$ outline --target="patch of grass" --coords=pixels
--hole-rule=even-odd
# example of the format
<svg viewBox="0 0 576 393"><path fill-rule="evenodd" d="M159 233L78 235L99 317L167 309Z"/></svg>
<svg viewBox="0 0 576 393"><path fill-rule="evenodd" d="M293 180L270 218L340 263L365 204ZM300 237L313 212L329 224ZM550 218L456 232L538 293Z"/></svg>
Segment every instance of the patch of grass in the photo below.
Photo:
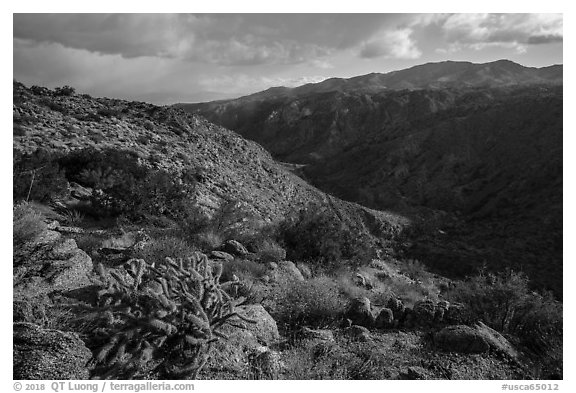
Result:
<svg viewBox="0 0 576 393"><path fill-rule="evenodd" d="M219 249L223 244L225 240L221 234L209 229L196 234L193 237L193 243L199 247L203 251L207 252Z"/></svg>
<svg viewBox="0 0 576 393"><path fill-rule="evenodd" d="M279 327L289 335L304 326L319 328L331 325L340 320L348 307L348 299L340 291L337 284L327 276L319 276L305 281L291 280L285 280L275 287L270 299L270 313L278 323Z"/></svg>
<svg viewBox="0 0 576 393"><path fill-rule="evenodd" d="M268 262L276 262L281 261L286 259L286 251L276 242L270 239L266 239L258 246L256 258L261 262L265 263Z"/></svg>
<svg viewBox="0 0 576 393"><path fill-rule="evenodd" d="M259 263L249 260L245 260L236 259L223 263L223 269L222 278L226 281L232 280L233 275L235 275L242 280L248 279L252 281L255 279L260 279L267 273L267 268L263 265Z"/></svg>
<svg viewBox="0 0 576 393"><path fill-rule="evenodd" d="M164 236L150 240L141 250L137 250L134 255L135 258L143 259L149 263L164 261L166 257L179 258L185 258L193 254L198 249L181 238L170 236Z"/></svg>
<svg viewBox="0 0 576 393"><path fill-rule="evenodd" d="M13 206L13 243L14 247L18 247L37 238L46 228L46 224L44 221L44 216L37 211L29 203L23 202Z"/></svg>
<svg viewBox="0 0 576 393"><path fill-rule="evenodd" d="M412 259L405 261L401 270L401 273L414 280L422 280L428 277L429 275L424 264L417 260Z"/></svg>
<svg viewBox="0 0 576 393"><path fill-rule="evenodd" d="M61 214L63 220L66 225L71 226L77 226L81 225L85 218L85 217L84 213L80 211L75 209L70 209L72 210L67 210L62 213Z"/></svg>

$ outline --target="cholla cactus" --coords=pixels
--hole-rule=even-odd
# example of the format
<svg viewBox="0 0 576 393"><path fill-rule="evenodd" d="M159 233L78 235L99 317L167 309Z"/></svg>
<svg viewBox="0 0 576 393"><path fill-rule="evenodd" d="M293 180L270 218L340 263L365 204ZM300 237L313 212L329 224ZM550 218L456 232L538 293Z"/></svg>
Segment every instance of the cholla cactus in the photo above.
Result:
<svg viewBox="0 0 576 393"><path fill-rule="evenodd" d="M132 259L126 263L124 276L115 269L108 271L99 265L100 284L104 288L99 291L98 309L101 325L97 332L105 339L106 344L96 351L92 362L101 378L128 378L141 377L145 366L152 360L156 360L154 368L162 377L171 379L196 377L208 359L212 343L221 338L228 338L217 329L228 323L235 326L240 320L255 323L234 312L234 301L225 290L238 285L238 280L220 284L222 264L210 265L205 254L197 253L186 260L169 258L153 265L141 259Z"/></svg>

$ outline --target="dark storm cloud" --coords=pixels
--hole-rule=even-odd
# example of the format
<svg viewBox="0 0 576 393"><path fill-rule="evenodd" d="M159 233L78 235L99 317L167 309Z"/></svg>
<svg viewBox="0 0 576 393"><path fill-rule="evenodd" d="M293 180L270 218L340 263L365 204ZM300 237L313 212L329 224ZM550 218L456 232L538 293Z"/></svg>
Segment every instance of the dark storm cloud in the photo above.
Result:
<svg viewBox="0 0 576 393"><path fill-rule="evenodd" d="M546 35L537 35L529 37L527 43L530 44L536 44L534 45L543 44L554 43L563 42L563 37L562 35L552 34L548 34Z"/></svg>
<svg viewBox="0 0 576 393"><path fill-rule="evenodd" d="M454 14L441 17L436 21L442 28L445 38L449 43L471 47L478 49L491 45L514 46L522 47L526 45L562 42L563 38L563 18L561 14Z"/></svg>
<svg viewBox="0 0 576 393"><path fill-rule="evenodd" d="M14 14L14 37L39 42L59 43L66 47L107 54L118 54L126 58L152 56L184 59L224 65L293 64L327 56L335 51L354 47L374 34L389 23L394 30L394 24L407 16L399 15L369 14L361 15L302 14L284 15L280 14L264 15L260 14L232 15L225 14L207 15L163 14L116 14L112 15L96 14ZM392 55L395 50L383 51Z"/></svg>

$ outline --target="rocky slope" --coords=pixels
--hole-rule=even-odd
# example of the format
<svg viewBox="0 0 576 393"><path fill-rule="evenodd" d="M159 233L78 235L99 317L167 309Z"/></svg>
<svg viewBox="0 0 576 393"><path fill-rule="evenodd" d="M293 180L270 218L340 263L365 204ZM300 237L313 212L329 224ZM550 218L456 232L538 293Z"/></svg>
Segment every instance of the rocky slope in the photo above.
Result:
<svg viewBox="0 0 576 393"><path fill-rule="evenodd" d="M115 370L127 370L129 378L164 379L163 367L182 353L183 337L192 349L198 349L206 333L190 312L192 301L182 299L186 286L195 297L197 283L211 296L222 277L228 296L203 297L200 307L211 312L213 328L222 320L213 304L231 305L247 322L227 325L210 348L199 377L203 379L501 379L561 377L561 304L529 291L517 277L508 282L494 276L485 290L429 273L417 262L404 259L388 246L367 264L342 263L331 270L315 267L316 260L286 259L287 253L278 244L267 254L251 250L232 238L220 243L194 243L196 238L166 236L165 228L144 220L107 220L105 215L95 219L73 214L75 204L90 199L98 193L66 179L65 204L51 198L50 204L22 202L26 192L14 207L13 311L14 317L14 379L113 378ZM313 203L358 232L368 233L386 247L386 239L402 237L401 231L412 225L403 215L378 211L328 196L286 170L303 170L298 165L280 164L258 145L201 118L177 110L139 103L77 95L68 89L53 91L14 83L14 163L26 154L42 149L66 158L70 153L88 147L98 150L110 148L134 151L146 167L163 169L172 177L192 167L198 177L193 204L199 203L209 212L226 200L240 200L262 219L279 220L291 210ZM14 182L26 175L25 184L37 187L54 173L37 168L32 183L29 173L14 172ZM296 239L312 244L321 242L323 226ZM477 294L488 298L479 304L490 311L488 317L474 309ZM195 377L191 371L178 374L182 378ZM510 311L498 307L504 301Z"/></svg>
<svg viewBox="0 0 576 393"><path fill-rule="evenodd" d="M145 165L176 173L190 167L202 175L197 188L197 202L208 210L214 210L226 200L236 200L246 203L260 218L271 221L281 218L289 211L296 210L311 204L320 204L336 210L355 227L389 237L400 230L407 221L399 215L371 210L352 203L344 202L329 197L276 163L269 153L256 143L248 141L233 132L210 123L201 117L187 114L180 110L143 103L103 98L94 98L84 95L58 95L46 89L40 88L29 89L15 81L14 86L14 154L31 153L40 148L63 154L85 148L103 149L107 148L126 149L136 153Z"/></svg>
<svg viewBox="0 0 576 393"><path fill-rule="evenodd" d="M184 109L199 114L261 144L280 160L298 165L297 173L321 189L346 200L354 201L373 208L393 211L431 223L430 217L448 217L442 212L448 212L451 219L433 223L433 229L415 241L409 252L445 273L465 275L484 263L496 268L511 267L528 272L539 286L550 289L561 295L562 234L562 66L529 68L507 61L482 64L452 62L434 63L386 74L373 74L347 79L335 79L291 89L276 88L239 99L202 104L181 105ZM543 275L541 266L548 266Z"/></svg>

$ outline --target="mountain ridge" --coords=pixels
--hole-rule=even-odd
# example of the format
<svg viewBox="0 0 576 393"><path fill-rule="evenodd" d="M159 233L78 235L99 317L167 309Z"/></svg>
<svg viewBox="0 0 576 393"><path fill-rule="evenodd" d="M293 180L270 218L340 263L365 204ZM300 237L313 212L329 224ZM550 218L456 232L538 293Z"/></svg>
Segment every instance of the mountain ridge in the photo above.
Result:
<svg viewBox="0 0 576 393"><path fill-rule="evenodd" d="M531 69L506 60L483 64L452 62L428 64L389 74L370 74L345 80L330 80L289 90L279 89L234 100L178 107L204 116L210 120L261 144L278 160L298 165L300 175L319 188L338 197L378 209L390 209L408 215L422 215L420 208L449 212L465 220L458 228L449 232L457 246L433 258L439 244L452 243L446 239L422 239L414 244L421 248L414 256L445 268L462 267L461 274L465 274L488 258L492 264L530 270L532 276L547 288L561 293L561 257L562 183L562 65ZM437 81L440 75L453 75L439 84L425 88L405 88L405 75L412 75L411 83ZM510 237L517 244L512 247L498 244L492 233ZM381 88L380 77L403 88ZM472 255L469 250L477 243L483 244L484 250ZM545 275L537 273L544 260L550 267ZM505 249L504 255L497 249Z"/></svg>
<svg viewBox="0 0 576 393"><path fill-rule="evenodd" d="M462 74L469 79L475 74L482 73L500 73L509 74L515 72L520 74L507 80L497 79L484 81L480 80L469 82L468 86L491 86L508 84L510 85L532 83L562 83L563 64L557 64L541 67L527 67L506 59L502 59L491 62L483 63L474 63L466 61L451 61L431 62L385 73L374 72L348 78L332 77L318 83L310 83L295 87L274 86L259 92L235 98L210 101L203 104L228 102L236 100L254 100L296 96L305 94L335 91L344 91L360 89L366 89L372 91L386 88L391 89L439 88L446 87L452 83L461 81L439 80L448 77L450 73ZM418 81L422 74L430 76L431 72L434 76L435 80ZM186 104L174 104L185 109ZM197 103L192 105L200 105L203 103Z"/></svg>

